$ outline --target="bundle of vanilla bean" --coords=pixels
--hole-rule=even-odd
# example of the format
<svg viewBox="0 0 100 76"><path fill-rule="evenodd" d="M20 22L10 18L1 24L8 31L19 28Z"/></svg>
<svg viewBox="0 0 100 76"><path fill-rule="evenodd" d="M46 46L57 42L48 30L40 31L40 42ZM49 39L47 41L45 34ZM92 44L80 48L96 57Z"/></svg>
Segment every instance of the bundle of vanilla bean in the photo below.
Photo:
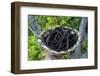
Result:
<svg viewBox="0 0 100 76"><path fill-rule="evenodd" d="M78 35L77 32L76 32L72 29L67 28L63 27L57 27L53 29L48 29L50 30L44 32L46 33L42 35L42 42L49 48L53 50L58 52L63 51L69 51L67 50L71 48L77 43L78 39Z"/></svg>

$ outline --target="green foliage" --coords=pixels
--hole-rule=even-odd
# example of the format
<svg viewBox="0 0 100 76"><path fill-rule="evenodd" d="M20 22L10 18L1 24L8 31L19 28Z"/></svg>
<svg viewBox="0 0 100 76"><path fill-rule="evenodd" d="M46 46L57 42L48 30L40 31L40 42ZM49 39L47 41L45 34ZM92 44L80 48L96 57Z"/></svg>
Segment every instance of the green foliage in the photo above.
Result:
<svg viewBox="0 0 100 76"><path fill-rule="evenodd" d="M64 59L69 59L70 55L70 53L66 53L68 54L63 54L61 58Z"/></svg>
<svg viewBox="0 0 100 76"><path fill-rule="evenodd" d="M59 16L35 16L35 17L37 20L37 22L40 26L42 30L46 30L51 27L58 26L56 25L62 26L66 26L77 29L78 30L79 30L79 26L81 18L82 17L73 17Z"/></svg>
<svg viewBox="0 0 100 76"><path fill-rule="evenodd" d="M87 40L83 40L81 48L81 52L84 53L86 53L87 52L88 42Z"/></svg>
<svg viewBox="0 0 100 76"><path fill-rule="evenodd" d="M40 60L44 59L44 55L43 51L44 53L43 49L37 41L37 37L34 35L30 36L28 36L28 57L29 59L27 60Z"/></svg>

